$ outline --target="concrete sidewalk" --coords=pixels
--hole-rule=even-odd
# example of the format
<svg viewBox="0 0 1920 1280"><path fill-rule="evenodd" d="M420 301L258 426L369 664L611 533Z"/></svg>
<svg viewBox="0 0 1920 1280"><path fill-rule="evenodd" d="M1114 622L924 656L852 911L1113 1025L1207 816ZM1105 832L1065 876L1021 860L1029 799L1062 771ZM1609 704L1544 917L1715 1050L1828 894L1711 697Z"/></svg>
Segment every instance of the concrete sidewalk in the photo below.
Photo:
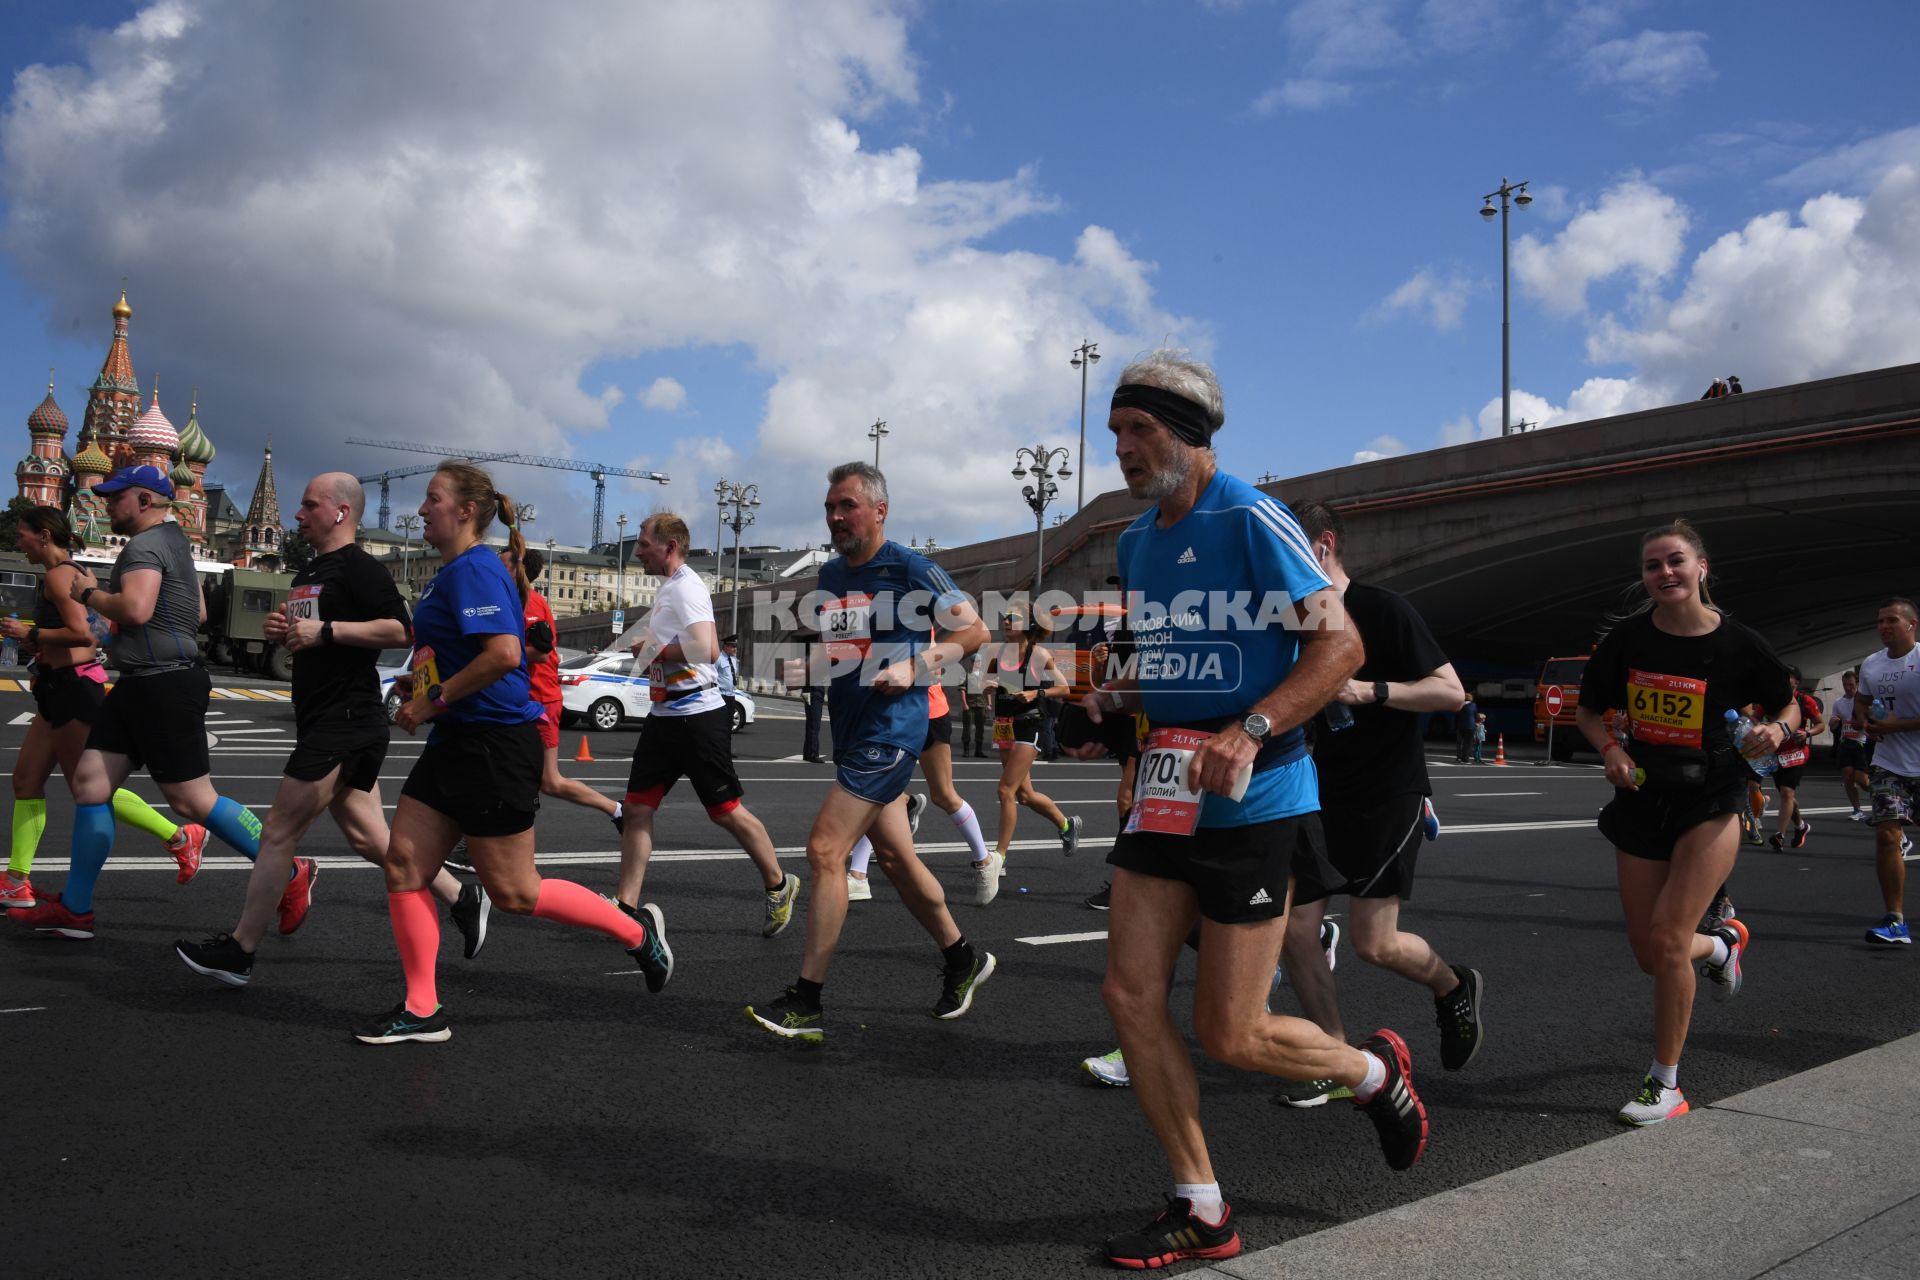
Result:
<svg viewBox="0 0 1920 1280"><path fill-rule="evenodd" d="M1634 1131L1402 1207L1185 1274L1257 1280L1281 1277L1357 1275L1402 1278L1642 1277L1676 1280L1686 1277L1910 1277L1920 1237L1920 1037L1915 1035L1727 1099L1647 1130Z"/></svg>

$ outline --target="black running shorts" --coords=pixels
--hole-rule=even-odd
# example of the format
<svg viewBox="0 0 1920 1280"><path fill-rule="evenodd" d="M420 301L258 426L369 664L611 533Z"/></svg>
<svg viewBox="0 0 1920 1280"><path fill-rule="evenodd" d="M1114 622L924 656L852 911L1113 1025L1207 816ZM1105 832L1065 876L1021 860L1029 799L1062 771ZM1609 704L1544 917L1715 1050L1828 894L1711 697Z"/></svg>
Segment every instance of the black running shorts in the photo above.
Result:
<svg viewBox="0 0 1920 1280"><path fill-rule="evenodd" d="M1865 773L1872 761L1867 744L1854 740L1842 740L1837 747L1837 764L1843 769L1850 769Z"/></svg>
<svg viewBox="0 0 1920 1280"><path fill-rule="evenodd" d="M1152 877L1186 882L1196 891L1200 915L1217 923L1258 923L1285 915L1290 887L1295 875L1323 881L1337 876L1327 861L1319 813L1310 813L1247 826L1202 828L1189 837L1153 832L1121 833L1107 859L1108 864Z"/></svg>
<svg viewBox="0 0 1920 1280"><path fill-rule="evenodd" d="M951 746L952 738L952 723L950 714L929 719L927 736L923 744L923 753L937 744Z"/></svg>
<svg viewBox="0 0 1920 1280"><path fill-rule="evenodd" d="M145 767L155 783L185 782L210 774L210 758L205 727L212 683L204 667L194 667L121 678L105 696L88 738L87 749L126 756L136 769Z"/></svg>
<svg viewBox="0 0 1920 1280"><path fill-rule="evenodd" d="M1423 834L1421 826L1423 796L1412 793L1370 804L1338 803L1322 807L1321 819L1328 858L1339 877L1333 884L1321 883L1304 874L1296 879L1295 903L1317 902L1339 892L1357 898L1410 898Z"/></svg>
<svg viewBox="0 0 1920 1280"><path fill-rule="evenodd" d="M1801 785L1806 766L1803 764L1790 767L1781 767L1775 770L1773 777L1777 787L1783 787L1797 790Z"/></svg>
<svg viewBox="0 0 1920 1280"><path fill-rule="evenodd" d="M484 838L516 835L531 828L539 805L540 783L544 768L544 750L536 723L510 725L438 726L403 785L402 794L454 820L463 836Z"/></svg>
<svg viewBox="0 0 1920 1280"><path fill-rule="evenodd" d="M629 795L644 795L658 788L661 798L684 776L690 781L701 803L710 809L741 799L743 792L731 755L730 711L725 706L685 716L650 715L645 719L634 753L627 790Z"/></svg>
<svg viewBox="0 0 1920 1280"><path fill-rule="evenodd" d="M1747 784L1740 780L1713 790L1696 787L1660 788L1645 786L1637 791L1616 788L1614 800L1601 810L1598 822L1599 831L1620 851L1647 860L1670 861L1679 837L1692 828L1722 815L1737 815L1747 810Z"/></svg>
<svg viewBox="0 0 1920 1280"><path fill-rule="evenodd" d="M336 768L341 770L340 781L354 790L369 792L376 786L387 755L390 738L383 726L377 737L365 734L311 733L300 737L284 768L285 776L301 781L317 782L325 778Z"/></svg>
<svg viewBox="0 0 1920 1280"><path fill-rule="evenodd" d="M97 719L108 692L103 682L83 676L76 667L38 669L32 687L37 711L55 729L77 720L91 726ZM87 664L97 674L100 670L97 664Z"/></svg>

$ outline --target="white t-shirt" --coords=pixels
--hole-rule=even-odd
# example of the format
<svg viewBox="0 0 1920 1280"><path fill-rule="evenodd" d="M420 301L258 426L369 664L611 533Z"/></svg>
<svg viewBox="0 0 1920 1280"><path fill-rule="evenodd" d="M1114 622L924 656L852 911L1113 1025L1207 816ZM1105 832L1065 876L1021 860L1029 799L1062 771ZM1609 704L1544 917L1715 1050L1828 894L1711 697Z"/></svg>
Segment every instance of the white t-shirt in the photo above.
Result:
<svg viewBox="0 0 1920 1280"><path fill-rule="evenodd" d="M1853 726L1855 699L1844 695L1835 696L1830 708L1830 718L1838 721L1840 725L1840 740L1852 742L1865 742L1864 731Z"/></svg>
<svg viewBox="0 0 1920 1280"><path fill-rule="evenodd" d="M715 620L709 591L695 571L685 563L660 586L647 621L649 633L659 645L688 645L692 627L698 623L712 624ZM718 689L715 668L711 663L664 663L656 658L646 674L652 684L651 716L686 716L717 709L725 705Z"/></svg>
<svg viewBox="0 0 1920 1280"><path fill-rule="evenodd" d="M1870 699L1877 698L1886 706L1888 719L1920 719L1920 645L1900 657L1893 657L1885 650L1868 657L1862 665L1857 697ZM1880 738L1874 757L1874 765L1906 778L1920 778L1920 731L1905 731Z"/></svg>

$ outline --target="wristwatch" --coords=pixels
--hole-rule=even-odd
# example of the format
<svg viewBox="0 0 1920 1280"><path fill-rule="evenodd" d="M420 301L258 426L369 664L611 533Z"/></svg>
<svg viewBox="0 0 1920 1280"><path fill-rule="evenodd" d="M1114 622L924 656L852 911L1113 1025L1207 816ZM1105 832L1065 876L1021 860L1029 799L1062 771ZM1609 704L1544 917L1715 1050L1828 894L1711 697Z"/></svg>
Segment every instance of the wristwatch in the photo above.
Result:
<svg viewBox="0 0 1920 1280"><path fill-rule="evenodd" d="M1243 732L1257 743L1264 745L1272 733L1271 723L1268 717L1257 712L1249 715L1242 721Z"/></svg>
<svg viewBox="0 0 1920 1280"><path fill-rule="evenodd" d="M1373 687L1376 704L1385 705L1389 700L1389 684L1385 681L1376 681Z"/></svg>
<svg viewBox="0 0 1920 1280"><path fill-rule="evenodd" d="M441 710L448 710L448 705L443 698L443 685L437 683L430 686L427 691L427 698L432 705Z"/></svg>
<svg viewBox="0 0 1920 1280"><path fill-rule="evenodd" d="M320 636L321 642L330 645L334 643L333 622L329 620L324 622L320 630Z"/></svg>
<svg viewBox="0 0 1920 1280"><path fill-rule="evenodd" d="M78 601L84 605L88 602L91 596L99 589L97 585L92 585L84 589L78 597Z"/></svg>

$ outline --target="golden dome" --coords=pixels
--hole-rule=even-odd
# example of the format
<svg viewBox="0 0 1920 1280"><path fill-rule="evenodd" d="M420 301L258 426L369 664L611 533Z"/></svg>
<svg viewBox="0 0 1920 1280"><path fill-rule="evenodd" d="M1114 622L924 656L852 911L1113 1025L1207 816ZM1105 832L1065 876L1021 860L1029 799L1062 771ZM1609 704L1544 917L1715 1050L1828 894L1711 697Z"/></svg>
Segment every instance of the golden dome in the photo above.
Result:
<svg viewBox="0 0 1920 1280"><path fill-rule="evenodd" d="M123 288L118 301L112 309L112 313L116 319L130 318L133 310L127 302L125 290Z"/></svg>

